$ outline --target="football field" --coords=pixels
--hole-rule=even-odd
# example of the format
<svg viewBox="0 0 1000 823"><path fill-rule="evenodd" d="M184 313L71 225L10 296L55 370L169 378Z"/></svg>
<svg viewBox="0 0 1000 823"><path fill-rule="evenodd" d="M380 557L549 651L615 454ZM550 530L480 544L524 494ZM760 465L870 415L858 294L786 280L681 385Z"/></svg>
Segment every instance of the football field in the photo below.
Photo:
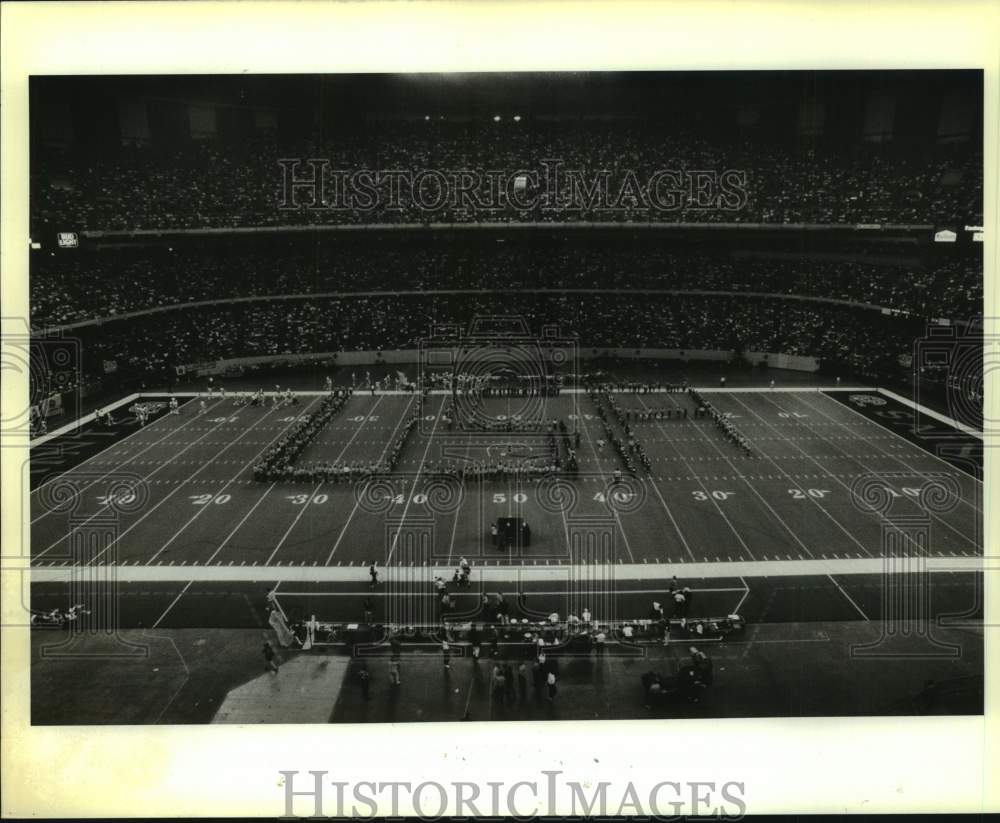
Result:
<svg viewBox="0 0 1000 823"><path fill-rule="evenodd" d="M381 581L419 602L434 575L451 579L461 556L472 564L477 589L539 592L534 609L564 613L582 592L611 593L621 616L646 617L650 599L674 577L706 595L702 607L726 615L746 606L753 588L780 577L817 580L854 620L873 617L851 584L885 572L885 555L928 557L944 571L955 571L982 554L982 483L971 473L933 454L842 401L870 390L701 390L751 444L749 456L725 438L713 420L693 417L694 401L686 392L615 393L618 407L633 414L632 435L649 457L650 470L614 479L623 468L592 398L583 391L545 398L495 397L484 399L478 413L501 422L527 414L579 431L578 471L571 475L517 474L462 482L441 472L445 464L546 461L545 431L464 431L444 414L452 399L448 393L356 392L299 457L297 465L320 461L367 465L383 458L411 415L419 417L391 474L355 482L264 482L253 479L253 468L264 453L322 400L317 392L293 406L236 407L231 397L210 399L203 414L193 401L138 427L62 472L37 479L30 500L33 607L39 608L70 584L82 565L112 567L123 602L143 591L142 609L121 609L141 625L252 625L267 589L310 597L308 608L327 620L355 620L371 562L377 563ZM519 517L530 526L530 544L505 548L494 545L489 528L500 517ZM252 593L234 607L197 594L224 584ZM623 427L609 416L615 435Z"/></svg>

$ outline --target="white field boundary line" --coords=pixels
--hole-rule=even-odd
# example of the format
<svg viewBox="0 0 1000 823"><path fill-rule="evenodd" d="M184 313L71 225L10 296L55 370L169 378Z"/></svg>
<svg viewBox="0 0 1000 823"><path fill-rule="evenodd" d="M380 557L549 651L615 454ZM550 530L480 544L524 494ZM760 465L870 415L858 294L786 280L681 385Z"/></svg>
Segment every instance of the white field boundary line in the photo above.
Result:
<svg viewBox="0 0 1000 823"><path fill-rule="evenodd" d="M177 433L193 422L197 421L199 416L187 416L183 423L175 428L169 429L165 435L147 446L95 480L78 490L81 494L107 477L125 468L136 459L171 436ZM143 427L129 435L114 442L85 460L30 491L34 494L57 480L65 479L72 483L72 475L91 461L110 449L121 445L128 440L144 431L150 431L157 421L149 427ZM32 525L55 511L50 508L31 521ZM168 419L171 415L165 414L160 420Z"/></svg>
<svg viewBox="0 0 1000 823"><path fill-rule="evenodd" d="M879 388L877 392L939 422L943 422L964 433L982 440L984 439L984 432L976 430L949 417L926 407L887 389Z"/></svg>
<svg viewBox="0 0 1000 823"><path fill-rule="evenodd" d="M195 398L200 397L207 400L215 400L222 402L233 399L237 394L250 392L231 391L224 398L215 396L206 397L204 392L179 392L149 392L133 393L119 400L97 407L102 410L113 411L140 398L168 398L172 397L183 398ZM82 416L45 435L30 441L28 445L32 448L45 443L64 434L74 431L78 427L95 420L97 408L95 411ZM296 396L306 397L325 396L331 393L326 391L295 391ZM415 394L415 392L393 391L377 391L376 394ZM277 392L268 391L263 394L272 398ZM334 387L342 389L347 387Z"/></svg>
<svg viewBox="0 0 1000 823"><path fill-rule="evenodd" d="M81 417L29 442L29 447L32 448L41 445L69 432L73 431L83 425L96 420L97 408L95 411ZM108 411L114 411L123 406L137 399L141 395L134 393L107 406L97 407L100 409Z"/></svg>
<svg viewBox="0 0 1000 823"><path fill-rule="evenodd" d="M910 470L916 476L926 481L930 479L925 472L920 471L900 457L885 451L866 436L857 434L863 442L880 455L890 459ZM848 423L839 421L832 415L828 413L821 408L810 403L803 399L799 401L807 407L814 410L818 414L844 430L851 431ZM957 501L972 509L978 515L982 514L978 506L967 500L960 494ZM940 461L941 459L923 449L919 445L901 438L909 446L915 446L922 452ZM860 416L868 422L878 425L850 407L837 404ZM952 472L958 472L975 480L975 478L951 465ZM882 426L878 427L887 428Z"/></svg>
<svg viewBox="0 0 1000 823"><path fill-rule="evenodd" d="M300 510L264 563L265 565L269 565L303 516L325 483L320 481L302 505ZM333 462L338 462L365 427L372 419L372 415L384 398L379 397L365 416L345 445L341 449ZM346 402L343 408L346 409Z"/></svg>
<svg viewBox="0 0 1000 823"><path fill-rule="evenodd" d="M872 469L858 458L848 455L843 448L812 428L808 423L799 418L795 423L802 427L825 444L834 448L841 454L843 458L854 462L863 469L865 473L876 475L881 474ZM861 435L861 440L881 457L890 459L914 472L915 476L927 482L928 477L907 464L901 459L882 451L874 443ZM969 537L936 514L928 511L930 517L962 539L978 549L975 539ZM802 400L802 405L837 425L844 430L851 431L847 423L840 423L817 407ZM959 496L957 500L972 508L979 515L979 510ZM912 498L907 499L920 511L920 504Z"/></svg>
<svg viewBox="0 0 1000 823"><path fill-rule="evenodd" d="M361 507L361 502L372 482L370 478L356 498L355 503L332 548L324 562L324 566L328 566L344 537L357 511ZM387 451L394 443L397 433L406 420L413 400L417 395L413 394L400 416L382 451L378 463L383 460Z"/></svg>
<svg viewBox="0 0 1000 823"><path fill-rule="evenodd" d="M960 471L959 469L934 453L905 438L901 435L886 426L883 426L875 421L867 417L857 410L848 406L841 404L850 411L872 424L878 426L887 432L908 445L918 447L929 456L946 466L953 471ZM912 406L918 405L897 395L890 393L886 393L893 398ZM983 480L965 472L960 473L968 477L981 485ZM955 422L945 418L945 421L954 426L960 426ZM981 433L967 432L983 439Z"/></svg>
<svg viewBox="0 0 1000 823"><path fill-rule="evenodd" d="M300 413L295 418L248 461L244 463L222 487L212 495L212 499L224 493L248 467L252 466L256 460L286 434L296 423L300 422L302 417L307 414L316 402L312 401L302 409ZM194 515L183 525L145 562L152 563L202 514L209 509L211 502L198 507ZM275 410L271 409L268 414Z"/></svg>
<svg viewBox="0 0 1000 823"><path fill-rule="evenodd" d="M851 488L846 483L812 455L796 443L787 435L780 433L783 440L785 441L818 467L826 477L838 484L851 494ZM912 537L904 532L898 525L893 525L891 519L879 516L879 521L882 525L888 523L908 544L917 545ZM860 461L846 456L843 451L838 448L844 458L850 460L870 472ZM763 418L749 407L741 403L752 414L763 421ZM782 407L772 401L768 400L770 404L780 411L786 411ZM807 426L803 426L811 434L827 442Z"/></svg>
<svg viewBox="0 0 1000 823"><path fill-rule="evenodd" d="M696 425L694 427L701 437L707 441L726 462L732 471L759 500L763 505L793 539L805 552L810 557L816 557L803 541L795 530L791 528L788 524L766 500L744 474L733 462L711 436L705 432L703 427ZM643 408L649 410L644 401L638 400ZM657 424L663 433L662 424ZM679 407L672 400L672 406Z"/></svg>
<svg viewBox="0 0 1000 823"><path fill-rule="evenodd" d="M176 494L187 486L192 479L214 463L219 456L238 443L266 419L275 410L268 411L256 421L249 426L233 440L226 445L186 478L180 482L162 499L118 535L112 545L117 546L124 537L143 522ZM110 545L94 557L94 561L108 551ZM264 452L267 447L256 454L258 455ZM161 548L154 557L164 550ZM252 460L242 468L252 464ZM287 426L294 425L294 421Z"/></svg>
<svg viewBox="0 0 1000 823"><path fill-rule="evenodd" d="M856 545L861 549L863 553L871 557L873 553L867 548L835 517L831 511L821 505L819 500L807 494L806 498L810 501ZM737 398L733 398L737 404L759 420L765 426L776 434L782 439L794 445L777 427L760 415L749 406ZM758 447L761 454L783 475L793 488L801 488L799 481L794 480L791 476L774 458L769 455L765 449ZM750 443L755 442L745 435Z"/></svg>
<svg viewBox="0 0 1000 823"><path fill-rule="evenodd" d="M230 418L225 418L222 422L218 423L206 432L200 437L190 443L154 469L148 474L142 477L140 481L146 481L154 475L169 465L175 460L206 437L213 433L227 422ZM63 541L69 538L80 528L110 508L112 508L111 504L106 504L85 520L70 530L67 534L60 537L53 543L41 552L37 554L32 554L32 559L36 560L40 558ZM250 430L248 429L235 440L214 455L211 460L214 461L216 457L244 436ZM190 476L192 477L206 466L201 466L203 467ZM262 417L254 426L265 418ZM137 523L144 519L147 513Z"/></svg>
<svg viewBox="0 0 1000 823"><path fill-rule="evenodd" d="M854 391L875 391L874 387L856 386L847 387L837 386L777 386L773 389L769 387L721 387L717 386L707 387L692 386L700 393L761 393L765 394L780 393L817 393L833 391L843 392Z"/></svg>
<svg viewBox="0 0 1000 823"><path fill-rule="evenodd" d="M668 581L672 578L743 578L904 574L915 573L999 573L984 557L932 556L918 559L853 558L770 561L738 561L626 564L615 565L614 579L648 582L652 580ZM33 583L77 581L92 568L105 575L113 567L116 580L123 583L138 582L292 582L309 583L336 582L359 582L359 572L364 567L310 566L114 566L100 565L95 567L36 567L24 568ZM567 581L593 575L593 566L515 566L475 567L474 574L482 582L527 581ZM429 586L435 577L451 573L450 567L427 566L410 568L414 580L424 580Z"/></svg>
<svg viewBox="0 0 1000 823"><path fill-rule="evenodd" d="M844 392L878 391L874 386L778 386L774 388L754 386L744 387L737 386L729 387L691 385L688 387L703 393L751 393ZM193 397L204 396L205 392L142 392L142 397ZM401 396L419 396L422 392L393 389L376 389L374 395ZM326 391L302 390L292 390L295 395L301 397L324 396L331 393ZM560 394L589 394L590 390L582 387L568 387L560 389ZM454 393L449 389L432 389L427 392L430 396L450 395ZM659 389L653 388L646 392L639 392L649 394L680 393L663 388ZM370 389L355 387L353 395L371 395ZM230 399L236 394L252 392L230 389L225 399ZM610 393L622 395L637 393L631 391L612 389ZM334 391L350 388L346 386L334 386ZM277 393L265 390L264 395L270 397Z"/></svg>
<svg viewBox="0 0 1000 823"><path fill-rule="evenodd" d="M289 591L285 590L280 593L282 597L358 597L363 596L386 597L398 597L400 592L370 592L366 588L365 592L353 591L329 592ZM663 589L657 588L592 590L588 588L587 595L607 595L611 594L628 595L637 595L641 594L662 595ZM692 593L746 593L748 589L737 587L709 587L707 588L689 588ZM556 589L552 590L533 590L524 593L531 596L545 596L564 595L571 592L571 589ZM421 592L407 592L405 597L440 597L436 591L423 591ZM477 591L463 592L450 592L451 596L474 596L478 598L481 594ZM517 594L516 589L503 594Z"/></svg>

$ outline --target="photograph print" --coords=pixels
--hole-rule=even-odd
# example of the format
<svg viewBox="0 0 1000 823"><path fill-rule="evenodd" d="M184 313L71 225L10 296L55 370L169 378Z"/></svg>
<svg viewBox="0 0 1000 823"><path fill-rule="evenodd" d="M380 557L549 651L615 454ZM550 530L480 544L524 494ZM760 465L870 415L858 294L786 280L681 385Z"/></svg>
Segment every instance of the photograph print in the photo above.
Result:
<svg viewBox="0 0 1000 823"><path fill-rule="evenodd" d="M268 75L33 75L30 80L30 318L20 344L30 364L30 514L22 538L31 555L24 618L30 626L30 720L33 725L385 723L854 716L981 715L984 707L983 528L983 73L978 70L837 70Z"/></svg>

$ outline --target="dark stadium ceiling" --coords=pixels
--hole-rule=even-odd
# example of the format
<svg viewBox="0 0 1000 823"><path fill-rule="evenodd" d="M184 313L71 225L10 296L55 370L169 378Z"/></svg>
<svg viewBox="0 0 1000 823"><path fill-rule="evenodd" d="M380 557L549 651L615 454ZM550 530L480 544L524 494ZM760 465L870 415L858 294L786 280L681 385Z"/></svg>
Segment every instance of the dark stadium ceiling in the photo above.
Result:
<svg viewBox="0 0 1000 823"><path fill-rule="evenodd" d="M983 104L980 71L903 70L897 71L611 72L303 75L216 75L32 77L32 97L47 102L79 101L88 97L136 96L185 102L211 102L221 105L333 111L341 116L390 114L521 115L625 114L662 115L734 105L777 106L798 104L809 98L847 107L876 91L906 97L939 93L952 86L972 91Z"/></svg>

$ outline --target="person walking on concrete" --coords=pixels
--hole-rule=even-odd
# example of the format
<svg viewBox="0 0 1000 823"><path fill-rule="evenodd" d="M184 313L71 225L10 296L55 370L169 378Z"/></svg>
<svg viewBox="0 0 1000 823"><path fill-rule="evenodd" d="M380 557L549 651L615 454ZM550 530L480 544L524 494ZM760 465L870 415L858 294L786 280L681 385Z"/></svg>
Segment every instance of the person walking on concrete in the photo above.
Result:
<svg viewBox="0 0 1000 823"><path fill-rule="evenodd" d="M508 702L513 703L516 698L514 675L513 667L508 663L506 663L503 668L503 672L505 680L505 697Z"/></svg>
<svg viewBox="0 0 1000 823"><path fill-rule="evenodd" d="M509 623L509 607L502 593L498 592L496 596L497 600L496 607L498 621L502 624L506 624Z"/></svg>
<svg viewBox="0 0 1000 823"><path fill-rule="evenodd" d="M265 663L264 666L264 670L276 675L278 671L277 656L275 651L270 641L265 641L262 650Z"/></svg>
<svg viewBox="0 0 1000 823"><path fill-rule="evenodd" d="M389 663L389 673L390 683L394 686L398 686L401 684L400 671L401 660L397 657L391 657Z"/></svg>
<svg viewBox="0 0 1000 823"><path fill-rule="evenodd" d="M362 693L364 700L369 700L370 694L370 673L366 662L362 660L359 663L359 668L358 672Z"/></svg>
<svg viewBox="0 0 1000 823"><path fill-rule="evenodd" d="M469 633L469 639L471 647L471 651L473 662L479 662L481 651L481 634L477 625L473 624Z"/></svg>
<svg viewBox="0 0 1000 823"><path fill-rule="evenodd" d="M367 595L363 602L363 607L364 617L363 622L370 625L373 621L374 613L374 603L371 597Z"/></svg>
<svg viewBox="0 0 1000 823"><path fill-rule="evenodd" d="M536 700L540 699L546 679L546 675L542 661L536 659L532 667L532 676Z"/></svg>
<svg viewBox="0 0 1000 823"><path fill-rule="evenodd" d="M527 696L527 666L525 662L521 662L518 667L517 672L518 689L519 697L522 700Z"/></svg>
<svg viewBox="0 0 1000 823"><path fill-rule="evenodd" d="M674 612L673 615L676 618L681 618L685 617L685 613L686 597L682 591L678 590L673 593Z"/></svg>
<svg viewBox="0 0 1000 823"><path fill-rule="evenodd" d="M492 698L494 701L502 704L504 700L506 685L506 680L502 666L499 663L494 665L492 676Z"/></svg>
<svg viewBox="0 0 1000 823"><path fill-rule="evenodd" d="M547 698L549 702L553 701L557 693L556 676L551 670L547 675Z"/></svg>
<svg viewBox="0 0 1000 823"><path fill-rule="evenodd" d="M708 686L712 684L713 680L713 666L711 658L695 646L689 648L696 681L701 685Z"/></svg>
<svg viewBox="0 0 1000 823"><path fill-rule="evenodd" d="M378 576L377 561L373 561L370 565L369 570L369 588L374 589L378 584Z"/></svg>

